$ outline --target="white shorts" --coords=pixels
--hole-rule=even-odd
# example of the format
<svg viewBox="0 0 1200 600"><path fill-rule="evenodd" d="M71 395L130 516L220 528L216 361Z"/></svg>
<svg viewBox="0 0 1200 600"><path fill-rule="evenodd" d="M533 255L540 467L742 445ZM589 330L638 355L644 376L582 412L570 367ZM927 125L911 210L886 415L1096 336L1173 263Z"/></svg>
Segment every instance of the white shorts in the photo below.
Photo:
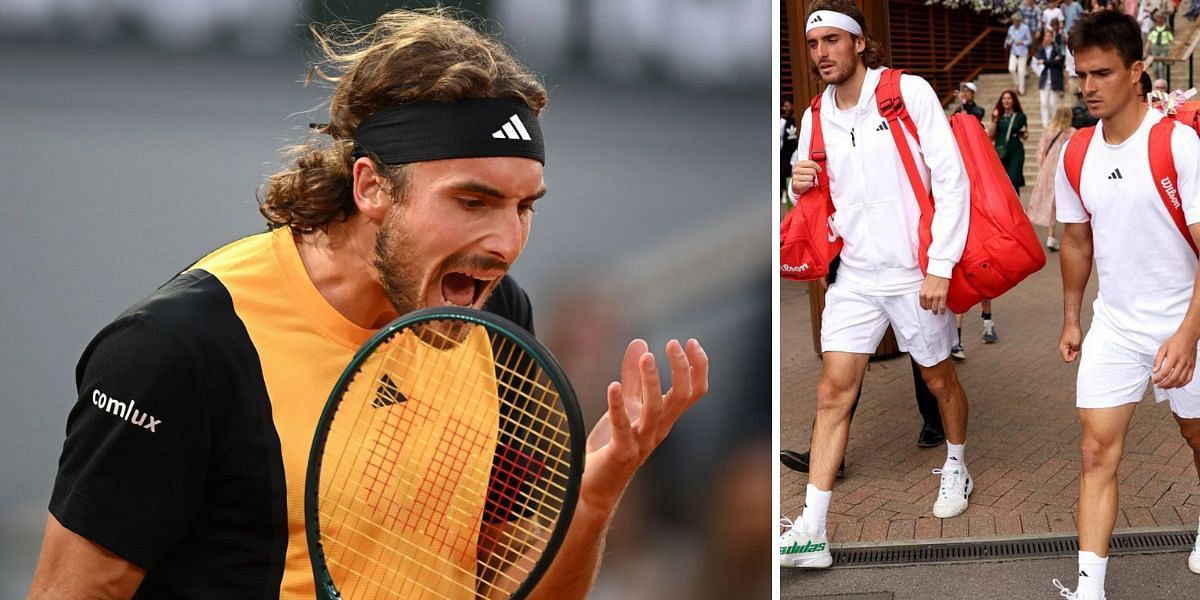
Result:
<svg viewBox="0 0 1200 600"><path fill-rule="evenodd" d="M876 296L856 293L834 283L828 290L822 318L821 343L822 350L866 354L874 354L890 323L896 335L900 350L908 352L917 363L926 367L934 366L948 358L952 348L958 341L955 315L948 311L940 316L920 307L918 290L904 295Z"/></svg>
<svg viewBox="0 0 1200 600"><path fill-rule="evenodd" d="M1108 408L1139 402L1142 398L1151 379L1155 355L1135 351L1116 343L1117 336L1108 325L1094 319L1082 345L1077 381L1077 396L1076 407L1081 408ZM1173 413L1182 418L1200 418L1200 378L1194 377L1185 387L1166 390L1156 387L1152 388L1157 402L1168 400Z"/></svg>

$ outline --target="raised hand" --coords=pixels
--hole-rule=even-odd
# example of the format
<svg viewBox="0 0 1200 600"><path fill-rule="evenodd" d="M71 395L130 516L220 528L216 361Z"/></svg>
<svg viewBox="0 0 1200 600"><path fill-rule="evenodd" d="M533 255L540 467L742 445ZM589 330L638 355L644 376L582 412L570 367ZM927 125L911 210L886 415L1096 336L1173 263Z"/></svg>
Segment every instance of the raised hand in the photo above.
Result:
<svg viewBox="0 0 1200 600"><path fill-rule="evenodd" d="M608 410L590 434L587 444L588 451L579 501L599 510L611 512L637 470L670 432L678 418L706 393L708 388L708 358L698 341L690 339L685 347L676 340L670 340L665 349L671 369L671 388L662 394L655 358L644 341L639 339L629 344L622 360L620 381L611 383L607 389Z"/></svg>

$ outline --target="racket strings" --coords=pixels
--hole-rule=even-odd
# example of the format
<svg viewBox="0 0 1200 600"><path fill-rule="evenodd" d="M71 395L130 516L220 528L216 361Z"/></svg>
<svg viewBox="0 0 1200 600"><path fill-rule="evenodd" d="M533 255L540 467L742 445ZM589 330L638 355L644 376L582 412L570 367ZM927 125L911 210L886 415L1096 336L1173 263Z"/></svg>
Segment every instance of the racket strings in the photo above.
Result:
<svg viewBox="0 0 1200 600"><path fill-rule="evenodd" d="M568 486L571 450L568 420L552 380L520 345L503 335L493 335L480 346L485 357L471 356L472 332L483 328L455 321L453 326L421 327L419 333L396 336L383 344L350 383L329 429L318 499L323 553L344 599L398 598L463 598L505 596L528 576L561 513Z"/></svg>
<svg viewBox="0 0 1200 600"><path fill-rule="evenodd" d="M366 411L360 396L385 376L410 388L423 382L410 380L431 368L429 353L416 352L404 344L396 345L394 338L375 353L383 360L377 360L373 369L365 367L347 390L331 428L329 445L342 447L336 469L323 468L322 479L329 482L322 490L329 511L323 502L320 512L329 512L329 519L354 536L343 535L341 530L326 528L322 538L327 561L359 575L352 577L340 574L334 576L346 598L377 597L384 589L398 589L392 583L401 576L411 582L405 587L428 587L421 582L412 583L423 567L436 577L437 569L413 560L403 572L380 557L386 557L384 549L396 553L406 540L397 534L384 539L377 533L395 530L395 519L375 520L380 512L380 500L387 497L389 512L402 510L403 497L389 491L394 484L410 489L415 485L413 469L402 469L398 462L388 465L370 461L371 455L394 453L398 458L402 449L403 432L383 434L388 430L388 416L396 411ZM438 416L438 410L428 402L406 402L404 413L413 413L404 432L415 432ZM351 478L357 473L364 444L372 450L362 471L374 476L369 483ZM346 431L345 423L352 425L346 440L334 434ZM432 597L455 597L445 592L424 595ZM399 369L397 361L404 361L408 368ZM374 592L369 595L363 589L373 585ZM377 424L383 414L383 424Z"/></svg>

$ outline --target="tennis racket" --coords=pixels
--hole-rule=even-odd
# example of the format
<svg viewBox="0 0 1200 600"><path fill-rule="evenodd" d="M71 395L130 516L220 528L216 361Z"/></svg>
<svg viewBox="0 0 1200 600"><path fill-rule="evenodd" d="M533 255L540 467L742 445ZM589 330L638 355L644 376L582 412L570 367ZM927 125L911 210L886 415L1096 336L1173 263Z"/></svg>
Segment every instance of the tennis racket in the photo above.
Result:
<svg viewBox="0 0 1200 600"><path fill-rule="evenodd" d="M528 333L503 318L476 310L451 307L419 310L392 321L362 347L337 382L320 417L307 468L304 505L307 539L319 600L524 598L551 563L571 521L583 471L586 435L573 389L552 355Z"/></svg>

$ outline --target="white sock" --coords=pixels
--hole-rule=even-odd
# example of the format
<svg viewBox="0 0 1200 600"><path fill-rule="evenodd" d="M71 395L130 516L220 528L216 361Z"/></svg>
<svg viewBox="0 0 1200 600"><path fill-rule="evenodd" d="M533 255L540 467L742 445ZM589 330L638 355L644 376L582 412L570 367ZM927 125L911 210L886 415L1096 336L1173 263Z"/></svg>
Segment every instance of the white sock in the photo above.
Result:
<svg viewBox="0 0 1200 600"><path fill-rule="evenodd" d="M947 442L947 457L944 468L948 468L958 466L965 468L964 451L965 453L965 442L962 444L954 444Z"/></svg>
<svg viewBox="0 0 1200 600"><path fill-rule="evenodd" d="M1086 591L1098 597L1102 597L1104 592L1104 582L1108 557L1100 557L1094 553L1085 551L1079 551L1079 568L1077 593Z"/></svg>
<svg viewBox="0 0 1200 600"><path fill-rule="evenodd" d="M826 525L826 520L832 492L819 490L814 484L808 484L806 488L805 503L801 519L806 525L805 529L814 533L824 532Z"/></svg>

